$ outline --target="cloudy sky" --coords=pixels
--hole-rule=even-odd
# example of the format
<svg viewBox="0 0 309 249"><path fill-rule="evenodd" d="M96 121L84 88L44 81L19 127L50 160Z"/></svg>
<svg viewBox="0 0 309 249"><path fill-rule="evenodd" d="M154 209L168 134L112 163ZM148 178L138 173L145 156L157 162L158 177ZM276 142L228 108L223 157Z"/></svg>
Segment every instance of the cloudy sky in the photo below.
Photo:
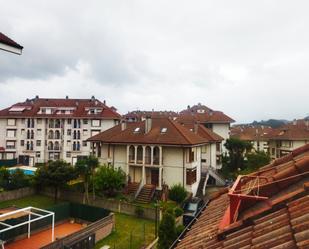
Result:
<svg viewBox="0 0 309 249"><path fill-rule="evenodd" d="M106 98L107 104L115 106L122 113L135 109L180 110L188 106L200 102L214 109L223 111L239 122L273 118L293 119L309 115L309 99L308 95L309 81L309 5L308 1L230 0L202 1L160 0L153 1L143 0L109 0L88 1L66 0L44 0L10 1L0 0L0 30L24 46L23 55L19 56L0 51L0 109L4 108L16 102L39 95L41 97L62 97L87 98L93 95L102 100Z"/></svg>

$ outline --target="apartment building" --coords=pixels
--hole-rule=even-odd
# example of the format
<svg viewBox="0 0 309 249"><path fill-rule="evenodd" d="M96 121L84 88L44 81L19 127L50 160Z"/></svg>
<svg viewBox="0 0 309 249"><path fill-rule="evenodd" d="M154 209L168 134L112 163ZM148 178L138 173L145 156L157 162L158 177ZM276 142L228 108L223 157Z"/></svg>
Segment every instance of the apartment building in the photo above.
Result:
<svg viewBox="0 0 309 249"><path fill-rule="evenodd" d="M220 111L216 111L200 103L191 107L189 106L184 110L179 113L179 117L175 120L181 124L191 124L198 123L203 125L218 135L223 138L221 145L220 144L222 152L226 152L224 145L225 141L230 137L230 127L231 123L235 122L234 120L222 112Z"/></svg>
<svg viewBox="0 0 309 249"><path fill-rule="evenodd" d="M304 145L309 143L309 120L302 119L298 120L294 120L294 121L274 130L273 132L269 134L269 152L272 159L280 158L281 157L292 152L293 150L298 148Z"/></svg>
<svg viewBox="0 0 309 249"><path fill-rule="evenodd" d="M179 113L172 111L153 111L155 110L150 111L146 111L136 110L137 111L133 111L126 113L128 114L123 115L123 119L127 121L128 122L137 122L142 121L146 119L146 117L157 118L161 117L170 118L170 119L175 120L179 115Z"/></svg>
<svg viewBox="0 0 309 249"><path fill-rule="evenodd" d="M164 183L170 186L178 183L182 184L190 193L196 194L203 170L207 170L210 166L215 167L216 155L216 145L222 138L203 126L197 126L190 129L168 118L153 118L147 117L144 121L136 122L129 122L123 121L121 124L88 139L93 145L94 153L102 163L111 165L122 168L129 178L131 182L156 186L156 190L161 190Z"/></svg>
<svg viewBox="0 0 309 249"><path fill-rule="evenodd" d="M247 125L239 125L231 127L231 131L230 136L233 138L237 138L241 140L246 141L251 143L253 147L253 150L257 151L261 151L268 152L269 149L268 146L269 135L273 132L273 129L269 126L257 125L259 126Z"/></svg>
<svg viewBox="0 0 309 249"><path fill-rule="evenodd" d="M118 124L121 117L114 108L108 107L104 101L102 102L94 97L87 99L71 99L67 97L63 99L55 99L41 98L37 97L13 105L0 111L0 159L9 159L18 158L19 163L32 166L36 163L42 163L49 160L62 159L70 163L74 164L78 157L89 155L91 151L90 146L86 141L89 137L93 136Z"/></svg>

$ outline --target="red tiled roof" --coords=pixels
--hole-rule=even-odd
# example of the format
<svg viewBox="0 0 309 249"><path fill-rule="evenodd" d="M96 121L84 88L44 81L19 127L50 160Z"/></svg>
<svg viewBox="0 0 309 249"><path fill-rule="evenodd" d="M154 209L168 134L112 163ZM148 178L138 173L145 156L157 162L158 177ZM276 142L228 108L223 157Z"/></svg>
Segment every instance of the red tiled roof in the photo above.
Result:
<svg viewBox="0 0 309 249"><path fill-rule="evenodd" d="M1 43L14 47L19 49L23 49L23 47L8 37L2 33L0 31L0 43Z"/></svg>
<svg viewBox="0 0 309 249"><path fill-rule="evenodd" d="M225 139L211 130L207 128L203 125L202 124L198 124L196 128L194 124L184 124L185 127L194 132L196 132L195 130L197 127L197 134L202 137L206 139L210 142L219 142L224 140Z"/></svg>
<svg viewBox="0 0 309 249"><path fill-rule="evenodd" d="M231 129L230 136L234 138L238 138L238 139L247 141L264 140L268 140L269 136L273 131L274 130L270 127L264 126L238 126L236 127L232 127Z"/></svg>
<svg viewBox="0 0 309 249"><path fill-rule="evenodd" d="M197 221L186 234L182 240L178 243L177 248L183 249L187 248L194 249L215 249L219 248L238 249L252 248L256 249L283 248L309 248L309 152L309 144L294 151L292 154L264 167L258 171L250 175L252 180L243 185L247 194L253 196L254 193L259 196L268 197L266 201L245 201L241 204L236 221L220 230L222 222L231 205L228 194L224 193L219 194L216 198L212 199ZM253 182L257 180L256 176L260 176L259 189L258 193L256 184L254 188ZM252 188L247 189L251 184Z"/></svg>
<svg viewBox="0 0 309 249"><path fill-rule="evenodd" d="M141 121L147 117L155 118L164 117L170 118L173 119L173 118L178 117L179 114L177 112L171 111L145 111L136 110L136 111L129 112L126 114L122 117L128 120L128 119L132 119L136 121Z"/></svg>
<svg viewBox="0 0 309 249"><path fill-rule="evenodd" d="M145 121L139 122L130 122L126 123L126 129L121 130L121 124L94 136L88 139L88 141L100 141L106 143L119 143L126 144L130 143L147 144L155 144L172 145L189 146L201 144L205 144L209 142L207 139L198 135L176 122L167 118L153 118L152 123L151 130L147 133L145 133ZM167 128L166 132L164 133L161 132L162 128ZM140 128L139 132L134 132L135 128Z"/></svg>
<svg viewBox="0 0 309 249"><path fill-rule="evenodd" d="M285 125L279 128L274 130L273 132L269 134L269 138L275 140L309 140L309 121L302 120L298 120L291 123Z"/></svg>
<svg viewBox="0 0 309 249"><path fill-rule="evenodd" d="M19 117L38 117L36 118L44 117L70 118L68 117L76 118L87 118L110 119L120 119L121 115L103 103L98 100L93 98L91 99L51 99L39 98L36 98L15 104L8 108L4 109L0 111L0 118ZM62 114L58 113L48 114L38 114L41 107L52 107L59 108L64 107L68 108L69 107L74 108L73 114ZM97 114L88 114L85 109L90 107L102 108L102 112ZM26 107L24 111L18 112L11 112L10 109L13 108L17 108L19 107Z"/></svg>

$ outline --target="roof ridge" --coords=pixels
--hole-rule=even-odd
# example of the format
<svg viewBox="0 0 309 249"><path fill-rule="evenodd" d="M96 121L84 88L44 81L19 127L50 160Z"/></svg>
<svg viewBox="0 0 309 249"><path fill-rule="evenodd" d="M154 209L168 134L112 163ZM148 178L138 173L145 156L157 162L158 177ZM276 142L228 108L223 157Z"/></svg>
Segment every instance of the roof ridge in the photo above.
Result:
<svg viewBox="0 0 309 249"><path fill-rule="evenodd" d="M177 125L176 124L176 122L169 119L168 118L169 121L177 130L185 139L185 140L191 144L192 144L192 141L184 134L183 133L179 128L179 127L176 126L179 125L181 125L177 123Z"/></svg>

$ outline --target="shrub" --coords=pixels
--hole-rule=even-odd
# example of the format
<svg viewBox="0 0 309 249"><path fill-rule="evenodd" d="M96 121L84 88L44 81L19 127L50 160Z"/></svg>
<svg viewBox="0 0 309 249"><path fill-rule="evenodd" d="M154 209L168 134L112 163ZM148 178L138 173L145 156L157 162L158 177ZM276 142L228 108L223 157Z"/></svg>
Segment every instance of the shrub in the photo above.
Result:
<svg viewBox="0 0 309 249"><path fill-rule="evenodd" d="M187 193L184 187L179 184L175 184L177 185L173 185L169 191L169 199L170 199L180 204L184 201L187 195Z"/></svg>
<svg viewBox="0 0 309 249"><path fill-rule="evenodd" d="M166 211L163 215L161 222L160 222L158 234L159 236L158 245L158 249L165 249L169 248L169 247L177 237L176 229L175 224L175 217L169 213L167 212Z"/></svg>
<svg viewBox="0 0 309 249"><path fill-rule="evenodd" d="M143 217L144 213L144 209L142 207L138 206L136 206L135 210L135 214L139 217Z"/></svg>
<svg viewBox="0 0 309 249"><path fill-rule="evenodd" d="M179 225L176 227L176 232L178 237L184 230L186 228L182 225Z"/></svg>
<svg viewBox="0 0 309 249"><path fill-rule="evenodd" d="M176 207L174 210L175 217L178 217L182 215L183 213L183 209L179 208L181 207Z"/></svg>

